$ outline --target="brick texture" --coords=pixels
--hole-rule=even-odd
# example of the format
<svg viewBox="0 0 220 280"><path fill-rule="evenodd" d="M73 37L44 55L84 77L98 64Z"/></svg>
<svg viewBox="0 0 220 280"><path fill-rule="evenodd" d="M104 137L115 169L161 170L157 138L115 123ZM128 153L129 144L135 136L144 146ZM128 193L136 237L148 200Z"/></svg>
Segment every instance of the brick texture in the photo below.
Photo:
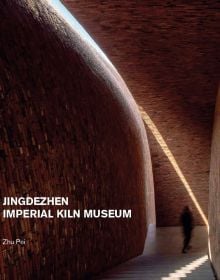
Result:
<svg viewBox="0 0 220 280"><path fill-rule="evenodd" d="M220 91L219 89L218 98L216 104L215 118L214 125L212 142L211 157L210 181L210 186L209 209L209 222L210 228L209 232L210 246L210 255L213 266L217 274L219 280L220 278L220 232L220 174L220 143L219 145L220 137Z"/></svg>
<svg viewBox="0 0 220 280"><path fill-rule="evenodd" d="M45 0L0 1L0 167L0 190L1 199L5 196L68 196L70 200L69 209L133 209L131 219L15 219L10 220L1 218L0 237L9 239L26 238L26 246L1 246L0 265L0 278L5 280L26 279L86 279L95 273L142 253L147 227L146 217L150 215L150 211L146 211L146 192L152 193L153 187L151 163L145 129L136 105L127 88L113 67L109 65L82 40L76 31L72 30L59 18Z"/></svg>
<svg viewBox="0 0 220 280"><path fill-rule="evenodd" d="M117 68L130 89L136 101L151 118L173 155L183 175L190 186L202 209L207 217L208 193L208 183L212 121L220 67L219 55L220 51L220 1L154 1L114 0L110 1L90 0L62 0L65 4L103 50ZM178 225L181 209L186 205L192 206L196 224L203 224L203 221L191 200L182 182L159 144L149 129L150 146L152 155L155 189L157 220L159 226Z"/></svg>

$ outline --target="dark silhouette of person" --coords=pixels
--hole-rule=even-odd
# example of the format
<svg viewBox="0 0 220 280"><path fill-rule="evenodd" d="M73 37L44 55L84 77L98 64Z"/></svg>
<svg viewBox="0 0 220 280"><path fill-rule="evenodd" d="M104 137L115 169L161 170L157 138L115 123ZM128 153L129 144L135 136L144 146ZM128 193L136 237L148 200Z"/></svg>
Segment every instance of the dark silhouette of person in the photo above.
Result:
<svg viewBox="0 0 220 280"><path fill-rule="evenodd" d="M182 212L181 217L181 222L182 226L184 239L183 242L183 246L182 253L187 253L187 249L188 250L191 248L190 243L192 235L192 231L194 226L193 215L189 207L187 206L185 206Z"/></svg>

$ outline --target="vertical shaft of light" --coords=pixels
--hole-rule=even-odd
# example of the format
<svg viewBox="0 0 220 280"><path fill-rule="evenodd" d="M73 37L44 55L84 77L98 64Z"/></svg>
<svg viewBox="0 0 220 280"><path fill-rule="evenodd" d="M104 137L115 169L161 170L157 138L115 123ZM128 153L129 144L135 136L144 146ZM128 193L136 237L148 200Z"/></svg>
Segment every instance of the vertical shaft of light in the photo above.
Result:
<svg viewBox="0 0 220 280"><path fill-rule="evenodd" d="M143 120L154 136L156 140L161 147L163 151L172 165L175 171L179 177L188 193L199 213L204 222L208 230L208 221L194 194L189 184L183 174L171 151L157 128L149 116L143 109L142 107L139 107L141 115Z"/></svg>

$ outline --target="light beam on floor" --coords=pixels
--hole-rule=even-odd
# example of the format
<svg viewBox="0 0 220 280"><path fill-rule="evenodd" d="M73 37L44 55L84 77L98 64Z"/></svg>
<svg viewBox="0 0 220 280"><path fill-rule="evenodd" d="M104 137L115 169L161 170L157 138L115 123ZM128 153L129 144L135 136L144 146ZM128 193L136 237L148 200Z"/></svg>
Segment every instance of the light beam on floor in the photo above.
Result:
<svg viewBox="0 0 220 280"><path fill-rule="evenodd" d="M144 109L140 106L139 105L139 109L143 120L152 133L165 154L172 165L174 169L184 186L199 213L205 224L208 230L208 221L194 194L189 184L183 174L177 162L176 161L174 156L165 141L163 137L159 131L154 123Z"/></svg>
<svg viewBox="0 0 220 280"><path fill-rule="evenodd" d="M169 274L167 277L162 277L161 280L180 280L187 277L187 274L191 274L192 272L198 268L208 260L208 256L206 255L202 257L197 259L189 264L183 267L182 267L174 272Z"/></svg>

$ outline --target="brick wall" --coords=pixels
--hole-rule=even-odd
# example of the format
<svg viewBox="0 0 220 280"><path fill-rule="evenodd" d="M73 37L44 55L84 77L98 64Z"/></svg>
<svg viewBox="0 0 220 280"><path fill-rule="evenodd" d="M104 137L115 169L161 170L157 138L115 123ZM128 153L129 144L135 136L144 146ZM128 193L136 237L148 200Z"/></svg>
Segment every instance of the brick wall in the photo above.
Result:
<svg viewBox="0 0 220 280"><path fill-rule="evenodd" d="M110 1L88 0L62 0L66 5L104 51L115 65L126 82L136 101L145 111L154 123L169 149L173 155L178 166L198 201L203 211L207 217L209 162L210 158L210 144L213 112L220 67L219 55L220 51L220 1L138 1L114 0ZM203 224L203 220L194 206L179 176L149 129L149 139L152 156L155 185L157 220L159 226L178 225L181 210L187 204L192 206L197 224Z"/></svg>
<svg viewBox="0 0 220 280"><path fill-rule="evenodd" d="M220 173L220 143L219 145L220 137L220 89L218 95L216 105L215 118L214 125L212 143L211 156L210 182L210 187L209 210L209 221L210 229L209 233L210 245L210 255L212 263L217 274L219 280L220 276L220 230Z"/></svg>
<svg viewBox="0 0 220 280"><path fill-rule="evenodd" d="M44 0L0 1L0 137L0 183L1 199L5 196L68 196L70 201L69 209L132 209L132 219L50 219L1 219L0 236L8 239L26 238L26 246L1 246L0 271L0 279L83 279L106 268L128 259L141 253L144 245L147 226L146 216L152 216L150 209L146 213L146 193L152 193L153 185L151 163L145 130L136 105L127 88L113 67L109 65L82 40L75 30L71 30L55 13Z"/></svg>

